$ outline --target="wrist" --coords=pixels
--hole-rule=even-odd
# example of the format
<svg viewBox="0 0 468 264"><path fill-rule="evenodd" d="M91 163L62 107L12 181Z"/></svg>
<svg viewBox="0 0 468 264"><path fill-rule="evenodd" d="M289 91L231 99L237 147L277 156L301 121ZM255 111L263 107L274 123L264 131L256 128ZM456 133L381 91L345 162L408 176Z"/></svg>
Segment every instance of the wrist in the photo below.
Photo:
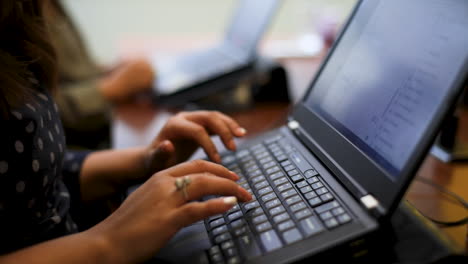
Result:
<svg viewBox="0 0 468 264"><path fill-rule="evenodd" d="M119 256L123 253L118 246L115 239L112 238L110 234L112 232L107 232L107 233L103 230L95 230L100 228L95 227L81 233L85 237L88 242L90 247L94 249L95 254L94 258L96 261L96 263L125 263L123 256Z"/></svg>

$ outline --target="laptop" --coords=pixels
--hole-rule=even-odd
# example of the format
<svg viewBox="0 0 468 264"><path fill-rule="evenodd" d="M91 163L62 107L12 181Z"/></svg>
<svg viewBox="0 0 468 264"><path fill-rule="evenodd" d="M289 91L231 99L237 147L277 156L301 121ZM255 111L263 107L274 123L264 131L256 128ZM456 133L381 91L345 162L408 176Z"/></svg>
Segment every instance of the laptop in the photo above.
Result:
<svg viewBox="0 0 468 264"><path fill-rule="evenodd" d="M254 201L237 205L225 214L213 216L182 230L157 256L170 261L200 263L290 263L321 256L334 250L343 249L331 256L353 254L352 249L377 232L390 218L431 146L444 119L453 108L468 75L468 0L361 0L358 4L302 100L298 102L284 126L247 141L235 152L227 152L222 155L223 164L241 176L238 183L255 195Z"/></svg>
<svg viewBox="0 0 468 264"><path fill-rule="evenodd" d="M278 8L280 0L239 0L232 19L223 39L220 43L213 47L206 49L196 51L163 61L156 61L154 62L158 71L158 77L155 81L154 86L154 92L159 99L163 99L174 94L232 73L251 67L255 59L257 47L259 41L265 32L272 19L273 15Z"/></svg>

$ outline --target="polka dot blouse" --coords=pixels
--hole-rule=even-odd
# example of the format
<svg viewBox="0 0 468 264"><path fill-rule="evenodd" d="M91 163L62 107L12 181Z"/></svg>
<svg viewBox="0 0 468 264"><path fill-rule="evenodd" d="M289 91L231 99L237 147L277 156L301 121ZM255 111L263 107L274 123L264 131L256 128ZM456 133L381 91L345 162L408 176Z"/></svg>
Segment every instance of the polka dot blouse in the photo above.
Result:
<svg viewBox="0 0 468 264"><path fill-rule="evenodd" d="M56 104L55 104L47 91L41 90L29 103L17 109L11 109L9 117L0 119L0 253L4 253L57 237L77 232L77 227L72 218L74 204L80 201L78 177L82 163L87 154L83 152L78 153L66 152L65 139Z"/></svg>

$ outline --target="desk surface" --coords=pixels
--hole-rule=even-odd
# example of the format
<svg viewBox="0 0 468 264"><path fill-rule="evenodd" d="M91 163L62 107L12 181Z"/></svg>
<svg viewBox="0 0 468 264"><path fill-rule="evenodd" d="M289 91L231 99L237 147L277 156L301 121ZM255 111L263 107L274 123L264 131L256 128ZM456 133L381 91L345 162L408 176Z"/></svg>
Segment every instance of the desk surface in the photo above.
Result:
<svg viewBox="0 0 468 264"><path fill-rule="evenodd" d="M113 125L113 144L117 148L148 144L171 114L165 109L159 109L148 104L140 103L131 103L115 108L116 119ZM433 218L445 221L452 221L465 217L468 211L455 203L445 195L435 188L419 181L414 181L407 193L405 198L423 213ZM444 163L429 155L416 175L430 180L442 186L468 200L468 163ZM282 125L290 109L290 105L282 103L262 103L257 105L252 109L230 114L249 131L249 135L253 136L261 132ZM288 71L294 99L299 98L305 90L320 62L320 58L312 59L286 59L282 61ZM458 245L468 250L467 239L467 225L440 229ZM463 140L468 142L468 111L462 111L462 124L460 128L464 136Z"/></svg>

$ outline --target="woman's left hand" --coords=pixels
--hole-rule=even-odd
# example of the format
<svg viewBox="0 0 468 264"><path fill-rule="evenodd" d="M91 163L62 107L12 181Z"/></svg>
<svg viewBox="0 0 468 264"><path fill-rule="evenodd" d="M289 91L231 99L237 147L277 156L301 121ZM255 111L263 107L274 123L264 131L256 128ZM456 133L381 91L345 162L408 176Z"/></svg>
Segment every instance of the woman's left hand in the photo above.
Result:
<svg viewBox="0 0 468 264"><path fill-rule="evenodd" d="M233 138L245 136L246 132L244 128L240 127L238 123L231 118L219 112L213 111L198 111L194 112L182 112L169 119L156 138L150 145L147 150L147 159L146 163L152 174L157 171L185 161L191 156L198 147L202 147L209 158L213 161L219 163L221 162L221 158L217 149L210 136L211 135L219 135L225 147L232 151L236 150L236 144Z"/></svg>

